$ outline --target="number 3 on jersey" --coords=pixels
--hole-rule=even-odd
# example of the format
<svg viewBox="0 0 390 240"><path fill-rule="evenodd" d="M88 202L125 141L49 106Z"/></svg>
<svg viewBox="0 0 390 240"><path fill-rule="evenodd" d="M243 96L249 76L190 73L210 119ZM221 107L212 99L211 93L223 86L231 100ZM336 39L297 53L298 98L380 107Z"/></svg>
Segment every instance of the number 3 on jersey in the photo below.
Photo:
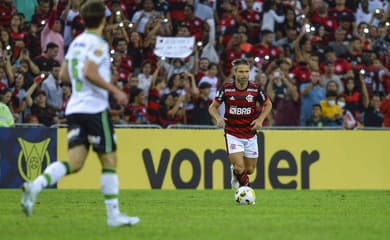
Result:
<svg viewBox="0 0 390 240"><path fill-rule="evenodd" d="M78 59L74 58L73 58L71 62L71 66L72 74L76 81L76 85L75 87L76 91L81 91L83 87L83 83L79 78L79 73L77 67L78 63Z"/></svg>

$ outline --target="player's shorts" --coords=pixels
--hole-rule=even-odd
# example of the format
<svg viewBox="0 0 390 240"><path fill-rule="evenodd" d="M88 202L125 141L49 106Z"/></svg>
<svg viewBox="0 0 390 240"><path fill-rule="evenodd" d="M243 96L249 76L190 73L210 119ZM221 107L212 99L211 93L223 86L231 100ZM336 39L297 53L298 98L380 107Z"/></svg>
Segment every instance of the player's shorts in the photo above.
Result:
<svg viewBox="0 0 390 240"><path fill-rule="evenodd" d="M68 140L68 147L70 148L74 147L78 145L85 145L89 150L89 146L92 145L95 152L100 153L108 153L116 151L116 139L113 127L108 111L103 112L94 114L71 114L66 116L68 125L68 132L67 136Z"/></svg>
<svg viewBox="0 0 390 240"><path fill-rule="evenodd" d="M257 135L249 139L239 138L229 134L225 134L226 144L228 154L236 153L239 152L243 152L245 157L250 158L257 158L258 156L258 150Z"/></svg>

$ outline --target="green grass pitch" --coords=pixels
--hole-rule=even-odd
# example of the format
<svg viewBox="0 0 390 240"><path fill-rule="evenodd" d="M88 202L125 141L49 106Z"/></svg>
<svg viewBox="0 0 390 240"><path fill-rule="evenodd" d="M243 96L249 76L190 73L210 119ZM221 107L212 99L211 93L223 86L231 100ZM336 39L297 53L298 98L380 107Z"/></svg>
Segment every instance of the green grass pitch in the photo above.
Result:
<svg viewBox="0 0 390 240"><path fill-rule="evenodd" d="M27 218L22 214L19 203L21 195L20 190L0 190L0 240L55 239L92 239L96 240L145 239L224 239L244 240L249 239L323 239L386 240L390 239L390 191L320 191L256 190L257 201L255 206L237 206L234 201L234 191L228 190L122 190L120 196L121 210L127 214L141 217L141 223L134 227L110 228L105 225L105 210L100 191L96 190L47 190L39 195L32 217Z"/></svg>

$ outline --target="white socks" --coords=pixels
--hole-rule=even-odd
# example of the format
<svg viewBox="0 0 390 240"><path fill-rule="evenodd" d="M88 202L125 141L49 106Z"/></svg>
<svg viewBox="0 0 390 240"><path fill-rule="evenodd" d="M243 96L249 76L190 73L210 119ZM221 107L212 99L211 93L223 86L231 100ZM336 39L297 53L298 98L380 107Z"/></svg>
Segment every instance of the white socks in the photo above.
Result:
<svg viewBox="0 0 390 240"><path fill-rule="evenodd" d="M44 173L37 177L33 182L33 189L39 192L43 190L42 189L48 186L53 185L59 181L62 178L69 172L69 164L64 162L58 161L49 165L44 171Z"/></svg>
<svg viewBox="0 0 390 240"><path fill-rule="evenodd" d="M107 211L107 215L108 217L112 216L119 215L120 211L119 210L119 203L118 199L119 187L119 182L117 174L115 169L103 168L103 172L101 176L101 189L103 194L105 198L105 203Z"/></svg>

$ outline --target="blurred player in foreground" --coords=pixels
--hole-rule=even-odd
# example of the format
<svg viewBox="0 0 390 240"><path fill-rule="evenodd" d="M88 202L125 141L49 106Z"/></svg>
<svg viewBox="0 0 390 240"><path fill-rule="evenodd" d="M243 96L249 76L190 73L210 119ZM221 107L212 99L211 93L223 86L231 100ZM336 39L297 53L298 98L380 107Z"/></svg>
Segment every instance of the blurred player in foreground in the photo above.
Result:
<svg viewBox="0 0 390 240"><path fill-rule="evenodd" d="M128 101L127 95L110 83L111 75L110 65L109 46L102 37L102 33L105 23L105 8L102 1L89 1L81 8L81 14L87 30L77 37L71 44L60 71L60 77L62 81L72 83L72 93L65 112L68 124L68 149L69 162L58 161L45 168L44 173L31 182L23 183L23 193L21 202L24 213L30 217L38 193L48 186L55 184L66 175L80 171L86 159L91 144L93 149L97 153L102 165L101 188L104 195L107 212L107 225L114 227L125 225L129 226L137 224L141 220L137 217L130 217L120 213L118 199L119 183L116 171L117 164L115 135L108 111L108 94L110 93L114 95L119 104L126 105Z"/></svg>
<svg viewBox="0 0 390 240"><path fill-rule="evenodd" d="M217 126L225 129L225 137L228 156L232 165L231 172L232 177L231 182L232 188L236 189L242 186L249 186L250 184L248 175L252 174L255 170L258 156L257 131L262 127L263 122L272 109L272 104L269 99L257 84L248 81L249 77L250 65L246 60L242 59L232 61L234 77L234 82L225 83L218 91L213 103L209 106L209 111L211 115L217 121ZM223 118L219 113L218 108L223 102L225 103L225 113ZM262 111L258 111L261 105Z"/></svg>

